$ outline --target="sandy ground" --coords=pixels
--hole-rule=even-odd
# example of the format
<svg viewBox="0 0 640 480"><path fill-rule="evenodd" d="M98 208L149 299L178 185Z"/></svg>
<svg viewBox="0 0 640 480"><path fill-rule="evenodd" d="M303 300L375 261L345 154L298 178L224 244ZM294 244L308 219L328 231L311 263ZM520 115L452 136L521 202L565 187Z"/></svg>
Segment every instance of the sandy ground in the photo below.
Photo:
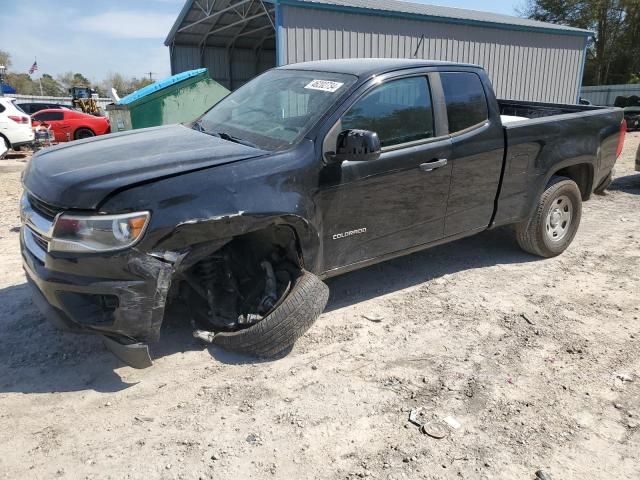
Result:
<svg viewBox="0 0 640 480"><path fill-rule="evenodd" d="M142 372L121 365L96 338L59 333L32 306L21 265L17 234L21 160L0 161L0 478L20 478L204 478L347 479L482 478L531 479L540 468L554 479L640 479L640 176L633 173L633 158L640 134L630 134L610 193L586 203L581 228L573 246L560 258L543 260L521 253L508 229L494 231L330 280L331 296L328 309L287 358L263 363L202 346L190 339L188 328L177 323L167 325L162 342L154 348L155 366ZM441 439L430 438L408 422L409 410L420 406L426 419L454 418L462 425Z"/></svg>

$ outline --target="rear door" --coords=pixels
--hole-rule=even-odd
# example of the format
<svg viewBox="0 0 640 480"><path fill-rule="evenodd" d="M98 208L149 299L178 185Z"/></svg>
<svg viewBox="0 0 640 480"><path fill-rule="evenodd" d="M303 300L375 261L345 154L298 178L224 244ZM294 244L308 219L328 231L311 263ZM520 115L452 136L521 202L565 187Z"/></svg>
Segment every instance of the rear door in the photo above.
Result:
<svg viewBox="0 0 640 480"><path fill-rule="evenodd" d="M451 151L451 142L436 120L436 102L432 101L433 83L426 74L390 79L371 87L362 94L342 116L325 139L325 148L335 148L335 138L341 130L360 129L375 131L380 138L383 150L379 160L363 162L348 161L326 166L322 176L319 202L323 218L323 261L325 271L376 258L440 239L444 233L444 219L452 167L446 162Z"/></svg>
<svg viewBox="0 0 640 480"><path fill-rule="evenodd" d="M478 73L471 71L440 72L440 76L447 110L448 126L452 142L452 151L450 158L452 179L445 224L445 236L452 236L489 227L493 215L503 162L504 146L504 136L494 95L490 84L485 84Z"/></svg>

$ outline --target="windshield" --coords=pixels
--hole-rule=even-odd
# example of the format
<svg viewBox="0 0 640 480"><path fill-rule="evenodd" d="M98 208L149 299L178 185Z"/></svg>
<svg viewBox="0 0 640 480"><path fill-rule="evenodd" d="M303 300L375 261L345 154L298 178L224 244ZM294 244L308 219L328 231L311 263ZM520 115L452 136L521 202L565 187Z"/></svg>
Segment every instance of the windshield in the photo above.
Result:
<svg viewBox="0 0 640 480"><path fill-rule="evenodd" d="M341 95L356 82L357 77L351 75L301 70L272 70L261 75L224 98L194 124L194 128L209 134L219 136L228 140L255 146L265 150L279 150L284 149L298 142Z"/></svg>

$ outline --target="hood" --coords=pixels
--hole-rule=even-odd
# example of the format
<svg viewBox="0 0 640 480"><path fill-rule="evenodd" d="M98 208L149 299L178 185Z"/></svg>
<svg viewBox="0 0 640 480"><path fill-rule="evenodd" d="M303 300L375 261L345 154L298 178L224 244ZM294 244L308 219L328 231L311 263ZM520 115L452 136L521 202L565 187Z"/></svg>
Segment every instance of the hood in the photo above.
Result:
<svg viewBox="0 0 640 480"><path fill-rule="evenodd" d="M65 208L96 209L109 193L137 184L245 159L266 155L268 152L228 141L179 125L170 125L108 135L47 148L34 155L25 171L23 182L27 190L43 201Z"/></svg>

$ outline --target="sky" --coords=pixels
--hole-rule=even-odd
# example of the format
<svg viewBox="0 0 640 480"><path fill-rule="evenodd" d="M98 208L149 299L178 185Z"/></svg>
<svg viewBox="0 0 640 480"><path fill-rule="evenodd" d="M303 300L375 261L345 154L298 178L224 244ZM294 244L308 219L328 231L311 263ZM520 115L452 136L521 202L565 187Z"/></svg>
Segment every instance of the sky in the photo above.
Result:
<svg viewBox="0 0 640 480"><path fill-rule="evenodd" d="M79 72L98 83L111 73L120 73L126 76L143 77L152 71L154 80L170 75L169 50L162 43L186 0L0 0L0 50L8 51L12 59L11 71L26 74L36 58L39 69L32 78L36 78L43 73L57 75L68 71ZM420 2L514 15L517 7L521 6L523 0L494 0L490 2L481 2L469 0L434 0Z"/></svg>

